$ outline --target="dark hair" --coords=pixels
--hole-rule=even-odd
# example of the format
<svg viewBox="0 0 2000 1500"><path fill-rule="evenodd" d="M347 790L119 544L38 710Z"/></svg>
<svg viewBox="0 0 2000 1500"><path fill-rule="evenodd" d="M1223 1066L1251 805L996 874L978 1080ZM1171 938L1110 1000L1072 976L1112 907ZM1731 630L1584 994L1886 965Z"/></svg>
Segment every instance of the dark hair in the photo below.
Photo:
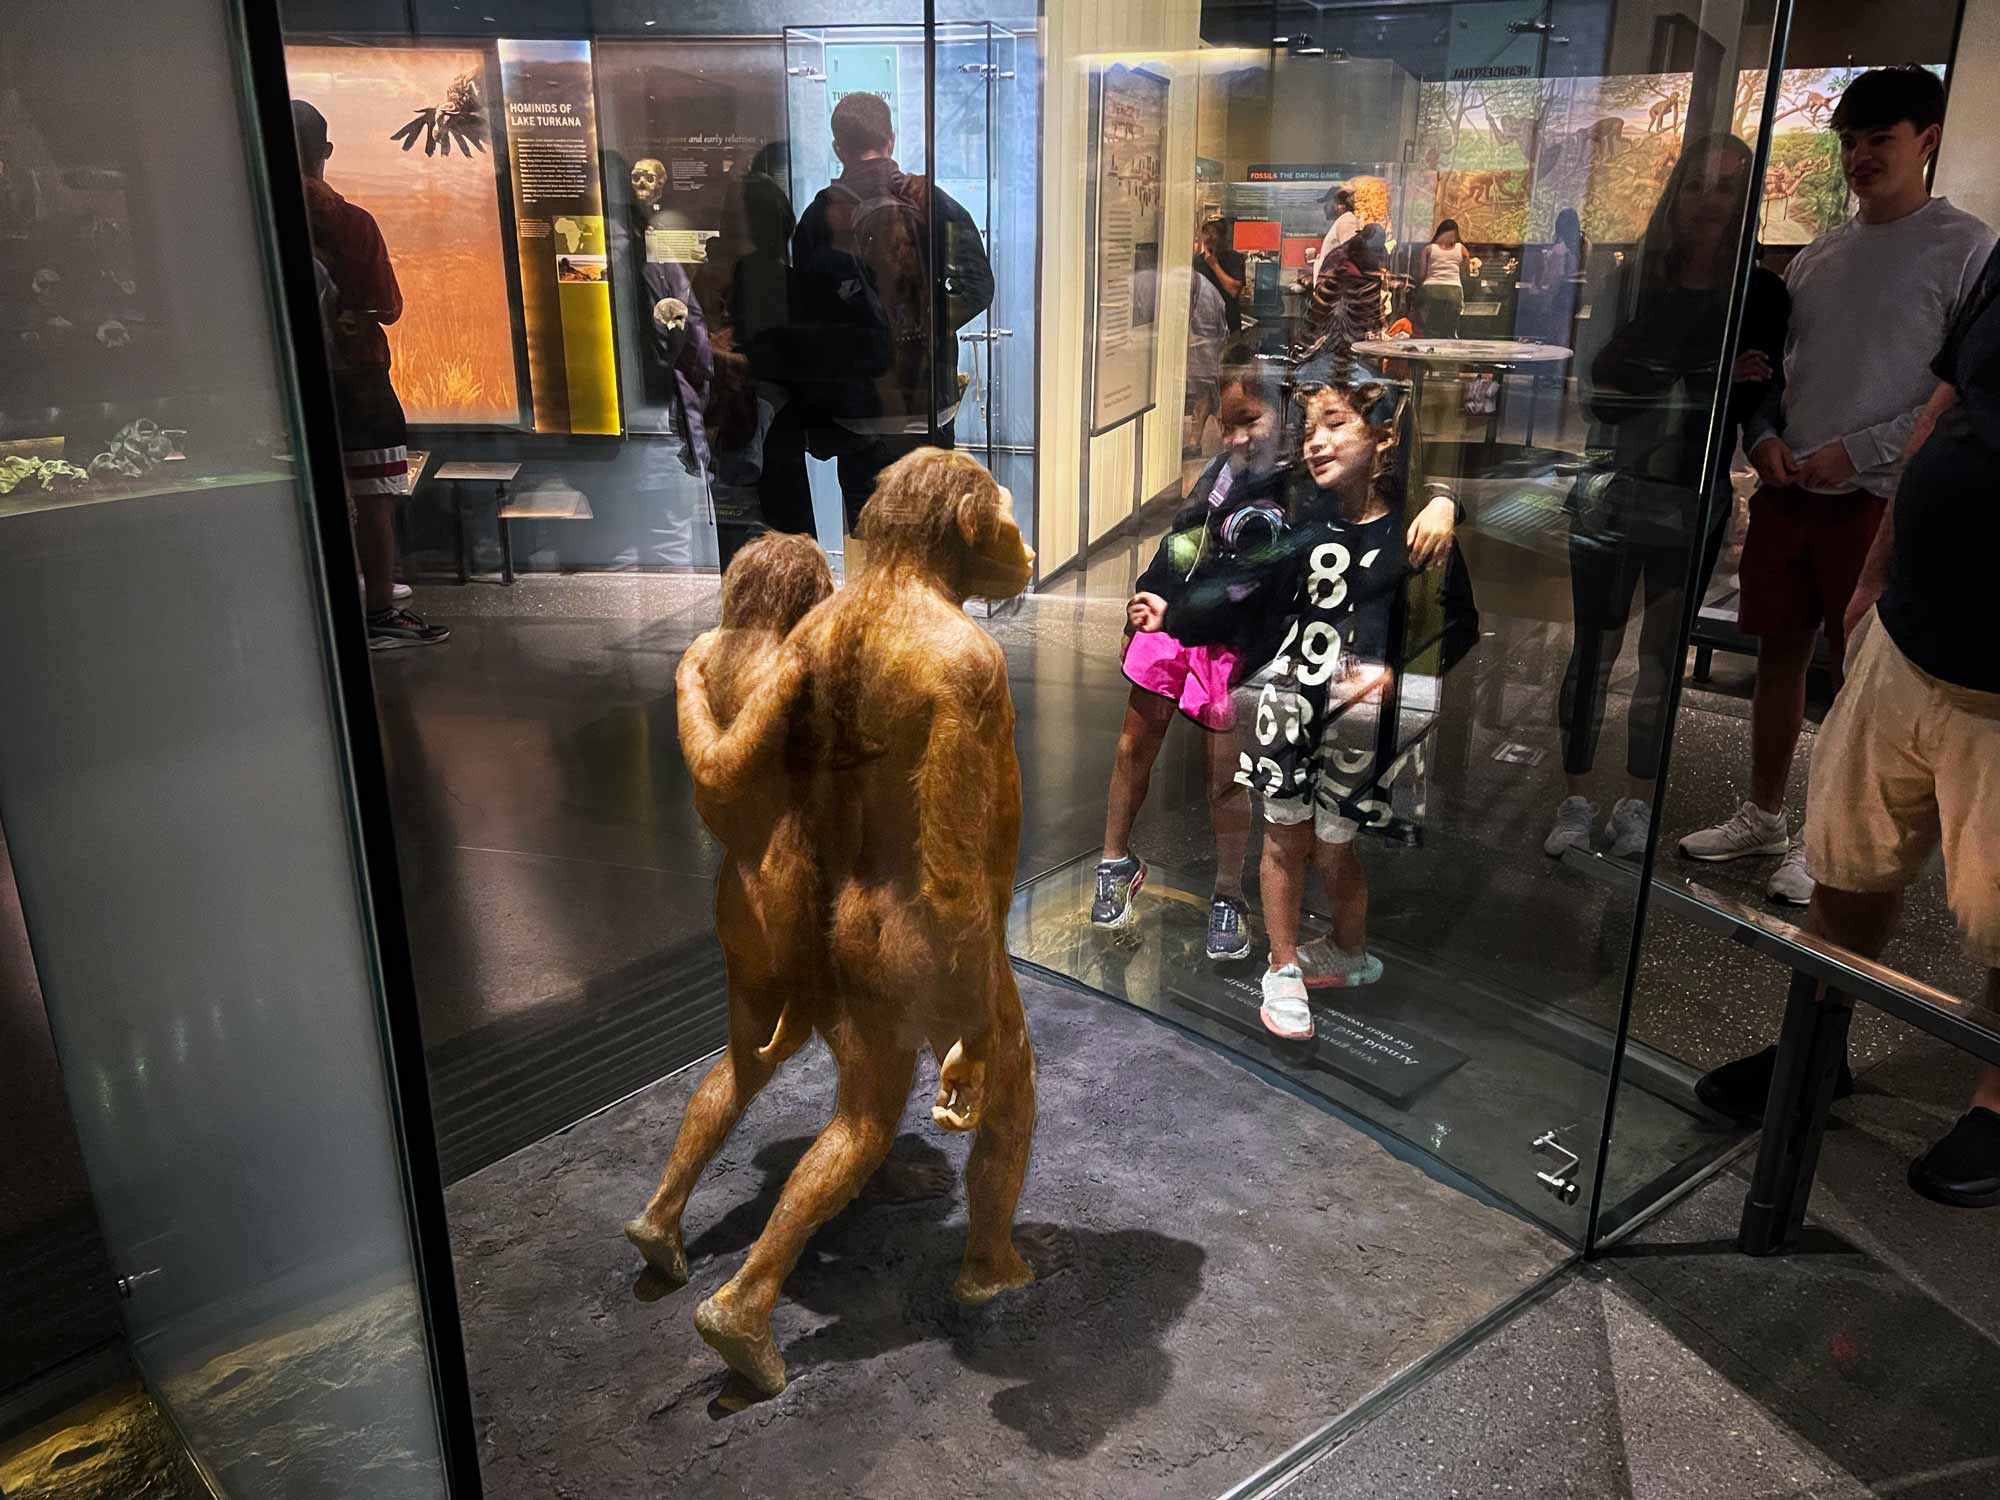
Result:
<svg viewBox="0 0 2000 1500"><path fill-rule="evenodd" d="M1755 157L1749 146L1731 133L1714 133L1699 137L1685 145L1650 217L1644 236L1636 250L1641 258L1641 287L1648 290L1671 284L1678 279L1688 250L1680 243L1673 217L1673 206L1687 179L1714 153L1735 157L1742 165L1746 206ZM1737 242L1733 237L1725 237L1717 251L1733 265Z"/></svg>
<svg viewBox="0 0 2000 1500"><path fill-rule="evenodd" d="M1331 195L1333 203L1345 209L1352 210L1356 207L1356 199L1353 190L1347 186L1341 186L1334 189Z"/></svg>
<svg viewBox="0 0 2000 1500"><path fill-rule="evenodd" d="M306 100L293 99L291 106L295 137L301 156L309 160L316 160L324 157L329 140L327 123L322 113Z"/></svg>
<svg viewBox="0 0 2000 1500"><path fill-rule="evenodd" d="M1438 223L1430 242L1434 244L1445 232L1449 231L1459 235L1463 238L1461 229L1457 221L1451 218L1446 218Z"/></svg>
<svg viewBox="0 0 2000 1500"><path fill-rule="evenodd" d="M893 137L893 124L888 104L878 95L866 93L849 93L834 106L831 117L832 136L837 145L850 152L888 150Z"/></svg>
<svg viewBox="0 0 2000 1500"><path fill-rule="evenodd" d="M1315 382L1301 385L1295 393L1302 434L1308 433L1322 421L1328 401L1334 399L1376 431L1393 429L1403 408L1406 388L1388 382L1370 379L1351 379L1347 381Z"/></svg>
<svg viewBox="0 0 2000 1500"><path fill-rule="evenodd" d="M1259 360L1254 342L1240 338L1231 342L1222 353L1217 390L1233 385L1275 413L1282 414L1285 408L1282 367L1275 362Z"/></svg>
<svg viewBox="0 0 2000 1500"><path fill-rule="evenodd" d="M1559 212L1553 225L1553 240L1567 246L1572 252L1580 257L1583 237L1579 217L1575 209L1566 207Z"/></svg>
<svg viewBox="0 0 2000 1500"><path fill-rule="evenodd" d="M1917 133L1943 122L1946 100L1943 84L1933 73L1919 66L1903 66L1872 70L1857 77L1844 92L1830 119L1833 131L1882 129L1906 120Z"/></svg>

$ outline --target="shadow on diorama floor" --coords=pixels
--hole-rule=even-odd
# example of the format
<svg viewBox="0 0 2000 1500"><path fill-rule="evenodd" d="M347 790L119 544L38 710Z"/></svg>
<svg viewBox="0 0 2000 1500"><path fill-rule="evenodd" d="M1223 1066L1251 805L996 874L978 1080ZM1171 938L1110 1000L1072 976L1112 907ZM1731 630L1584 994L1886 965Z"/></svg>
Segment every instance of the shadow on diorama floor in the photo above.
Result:
<svg viewBox="0 0 2000 1500"><path fill-rule="evenodd" d="M1448 1188L1327 1112L1157 1021L1098 998L1024 976L1023 990L1038 1056L1040 1121L1017 1237L1042 1275L1035 1285L969 1311L948 1296L963 1248L964 1212L946 1168L961 1168L967 1143L928 1127L931 1081L921 1068L886 1191L870 1193L818 1233L786 1287L773 1324L791 1382L778 1398L725 1414L723 1371L690 1325L694 1306L735 1270L799 1152L826 1121L835 1077L828 1054L814 1046L765 1091L696 1191L687 1220L692 1282L665 1296L618 1232L652 1187L696 1078L686 1072L454 1185L449 1200L489 1494L700 1492L721 1495L858 1492L888 1500L934 1494L944 1453L957 1496L1147 1497L1218 1494L1542 1278L1567 1257L1563 1245L1518 1218Z"/></svg>

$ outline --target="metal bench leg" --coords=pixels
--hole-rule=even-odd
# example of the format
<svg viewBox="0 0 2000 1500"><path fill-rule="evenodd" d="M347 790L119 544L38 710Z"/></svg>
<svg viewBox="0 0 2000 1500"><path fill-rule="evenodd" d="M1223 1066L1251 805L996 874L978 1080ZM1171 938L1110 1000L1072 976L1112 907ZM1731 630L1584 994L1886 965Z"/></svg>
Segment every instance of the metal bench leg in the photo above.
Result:
<svg viewBox="0 0 2000 1500"><path fill-rule="evenodd" d="M501 557L502 584L510 586L515 582L515 573L511 533L511 523L504 513L508 500L506 487L503 483L496 491L496 521Z"/></svg>
<svg viewBox="0 0 2000 1500"><path fill-rule="evenodd" d="M457 568L459 586L466 586L470 580L470 547L463 494L454 486L453 493L453 507L456 521L457 541Z"/></svg>
<svg viewBox="0 0 2000 1500"><path fill-rule="evenodd" d="M1745 1202L1737 1244L1740 1250L1754 1257L1780 1253L1794 1243L1803 1225L1825 1128L1847 1043L1853 1003L1835 990L1820 996L1818 982L1806 974L1795 974L1789 993L1754 1176Z"/></svg>
<svg viewBox="0 0 2000 1500"><path fill-rule="evenodd" d="M1712 647L1696 646L1692 680L1698 683L1705 684L1711 681L1714 651Z"/></svg>

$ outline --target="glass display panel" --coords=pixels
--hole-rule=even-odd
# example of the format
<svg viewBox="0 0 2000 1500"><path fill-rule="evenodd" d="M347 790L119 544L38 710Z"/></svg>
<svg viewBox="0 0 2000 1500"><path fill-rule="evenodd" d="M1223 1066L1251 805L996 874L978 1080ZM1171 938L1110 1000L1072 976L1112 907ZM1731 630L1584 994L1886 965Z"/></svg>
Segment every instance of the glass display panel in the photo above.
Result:
<svg viewBox="0 0 2000 1500"><path fill-rule="evenodd" d="M134 1364L219 1493L248 1497L440 1496L446 1492L439 1409L383 1024L375 921L365 893L339 683L327 650L328 592L356 588L351 562L326 565L306 478L274 244L235 17L220 6L33 3L13 9L0 74L0 294L8 353L0 361L0 631L12 646L0 668L0 785L8 852L96 1216L110 1260L86 1284L122 1330ZM118 1446L115 1432L56 1458L79 1475Z"/></svg>
<svg viewBox="0 0 2000 1500"><path fill-rule="evenodd" d="M1979 278L1993 235L1933 182L1922 135L1910 125L1900 187L1864 147L1845 158L1832 118L1851 89L1862 98L1889 79L1899 108L1949 118L1963 96L1924 83L1953 42L1940 24L1913 24L1914 79L1859 66L1783 68L1768 100L1759 69L1741 73L1733 114L1739 131L1771 130L1762 193L1759 260L1748 289L1741 343L1788 376L1783 391L1724 435L1690 655L1673 716L1671 769L1662 793L1655 904L1635 975L1629 1057L1692 1101L1696 1117L1670 1170L1619 1149L1609 1159L1598 1233L1628 1232L1665 1188L1726 1164L1768 1112L1790 976L1779 952L1744 959L1733 934L1775 932L1788 945L1826 948L1912 994L1919 1012L1996 1030L1989 927L1963 878L1983 817L1928 746L1952 744L1951 727L1986 722L1976 666L1931 655L1963 716L1948 715L1896 776L1851 752L1863 726L1906 723L1908 715L1859 653L1872 634L1872 663L1899 667L1911 660L1868 608L1888 576L1927 580L1890 604L1903 638L1924 652L1923 621L1970 593L1947 579L1952 545L1920 526L1878 524L1906 473L1916 475L1912 515L1940 491L1925 479L1966 461L1967 427L1949 423L1911 451L1920 411L1981 304ZM1991 1096L1991 1079L1967 1064L1965 1092L1943 1090L1904 1170L1913 1191L1956 1206L1979 1199L1979 1106ZM1871 1068L1892 1067L1925 1043L1920 1032L1864 1001L1841 1021L1835 1100L1845 1100ZM1837 455L1838 469L1809 479L1815 508L1804 530L1825 560L1809 591L1773 565L1773 546L1798 495L1770 472L1775 449L1808 463ZM1852 266L1855 249L1879 234L1913 246L1879 295L1855 283L1830 298L1823 289ZM1852 306L1879 301L1891 311L1877 338L1863 337L1836 357ZM1845 370L1833 409L1812 376L1832 359ZM1897 861L1871 855L1899 824L1907 828Z"/></svg>

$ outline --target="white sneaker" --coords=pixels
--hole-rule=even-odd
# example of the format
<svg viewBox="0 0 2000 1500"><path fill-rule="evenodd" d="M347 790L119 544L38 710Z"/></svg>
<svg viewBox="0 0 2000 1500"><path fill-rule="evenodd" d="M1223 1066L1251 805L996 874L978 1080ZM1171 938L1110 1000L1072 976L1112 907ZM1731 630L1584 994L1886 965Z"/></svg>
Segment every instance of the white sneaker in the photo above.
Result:
<svg viewBox="0 0 2000 1500"><path fill-rule="evenodd" d="M1749 856L1784 854L1791 845L1784 812L1768 813L1747 798L1732 817L1724 823L1686 836L1679 840L1678 849L1684 857L1701 861L1722 862Z"/></svg>
<svg viewBox="0 0 2000 1500"><path fill-rule="evenodd" d="M1555 825L1543 844L1544 852L1552 858L1560 858L1567 849L1574 847L1589 852L1591 845L1591 831L1597 811L1597 805L1579 795L1565 797L1559 806Z"/></svg>
<svg viewBox="0 0 2000 1500"><path fill-rule="evenodd" d="M1802 839L1791 839L1784 858L1770 877L1766 885L1766 894L1770 899L1793 906L1804 907L1810 904L1815 884L1807 869L1806 855Z"/></svg>
<svg viewBox="0 0 2000 1500"><path fill-rule="evenodd" d="M1384 966L1379 958L1367 952L1349 952L1338 947L1328 937L1301 944L1298 950L1303 981L1308 988L1330 987L1351 988L1374 983L1382 976Z"/></svg>
<svg viewBox="0 0 2000 1500"><path fill-rule="evenodd" d="M1619 859L1637 860L1643 858L1651 826L1651 807L1645 800L1627 797L1615 801L1606 830L1610 856Z"/></svg>
<svg viewBox="0 0 2000 1500"><path fill-rule="evenodd" d="M413 596L413 589L405 583L397 581L392 583L392 600L397 603L407 600Z"/></svg>
<svg viewBox="0 0 2000 1500"><path fill-rule="evenodd" d="M1315 1033L1305 983L1299 965L1289 964L1266 972L1262 981L1262 1001L1260 1016L1266 1028L1275 1035L1290 1040L1309 1040Z"/></svg>

